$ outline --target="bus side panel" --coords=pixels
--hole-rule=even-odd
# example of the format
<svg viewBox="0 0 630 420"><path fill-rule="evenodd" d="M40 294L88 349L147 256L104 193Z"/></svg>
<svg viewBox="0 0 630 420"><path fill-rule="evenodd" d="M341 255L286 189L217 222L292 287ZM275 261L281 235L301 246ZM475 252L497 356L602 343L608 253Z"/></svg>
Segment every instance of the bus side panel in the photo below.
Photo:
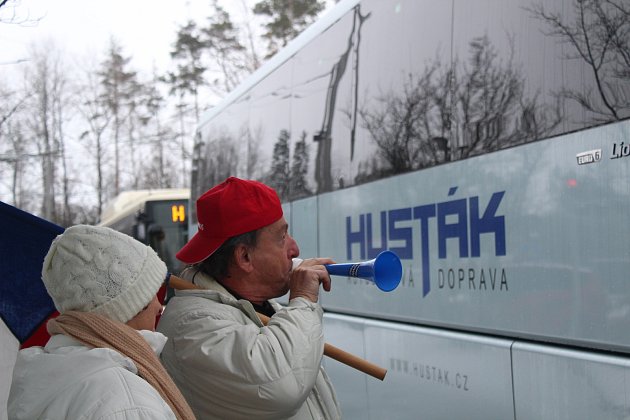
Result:
<svg viewBox="0 0 630 420"><path fill-rule="evenodd" d="M541 345L521 343L516 342L513 348L514 389L516 418L523 419L609 420L627 418L630 413L630 359L618 357L557 348Z"/></svg>
<svg viewBox="0 0 630 420"><path fill-rule="evenodd" d="M402 325L394 323L368 320L342 315L326 314L325 337L333 344L361 355L370 361L389 370L383 382L365 375L361 376L349 367L327 361L326 368L336 387L345 418L382 419L412 419L419 418L452 420L457 419L503 420L513 418L514 411L513 407L510 350L511 341ZM367 400L364 394L367 385Z"/></svg>
<svg viewBox="0 0 630 420"><path fill-rule="evenodd" d="M377 379L373 378L356 369L347 366L331 358L323 357L323 364L333 383L341 407L343 418L348 419L369 419L369 412L370 406L368 398L367 385L369 381L381 382ZM365 348L365 319L326 313L324 317L324 334L326 342L345 351L362 358L366 359ZM392 385L386 375L386 381Z"/></svg>
<svg viewBox="0 0 630 420"><path fill-rule="evenodd" d="M332 292L322 296L322 303L329 310L375 317L544 340L607 349L630 351L630 336L626 332L630 316L630 288L626 279L630 266L630 226L627 222L627 204L630 193L630 160L614 155L615 145L630 137L630 122L622 122L569 134L550 141L537 142L425 170L321 195L318 202L319 220L327 221L319 227L319 250L340 262L369 260L385 249L391 249L401 257L404 270L401 286L389 293L381 292L371 281L334 277ZM599 160L580 165L577 157L585 153L599 154Z"/></svg>
<svg viewBox="0 0 630 420"><path fill-rule="evenodd" d="M317 242L318 234L317 196L294 202L290 205L284 205L285 211L285 217L289 223L291 236L297 241L300 249L300 259L319 257L318 246ZM287 216L287 208L290 208L290 220ZM324 256L328 256L324 249Z"/></svg>
<svg viewBox="0 0 630 420"><path fill-rule="evenodd" d="M317 234L318 228L317 197L315 196L291 203L283 205L285 218L288 222L291 236L296 240L300 250L299 258L303 259L330 256L325 253L321 256L318 251ZM288 304L288 294L276 300L284 304Z"/></svg>

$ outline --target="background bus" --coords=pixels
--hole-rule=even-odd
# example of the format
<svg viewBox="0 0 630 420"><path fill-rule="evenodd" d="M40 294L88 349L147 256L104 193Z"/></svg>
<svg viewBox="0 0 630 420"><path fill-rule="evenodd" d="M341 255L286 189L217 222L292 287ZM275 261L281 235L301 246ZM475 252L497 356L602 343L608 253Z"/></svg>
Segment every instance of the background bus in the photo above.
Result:
<svg viewBox="0 0 630 420"><path fill-rule="evenodd" d="M614 419L630 417L630 333L630 225L627 221L630 193L630 66L626 58L630 50L630 1L534 0L344 0L260 69L205 116L198 129L191 188L192 200L230 175L262 180L277 188L302 257L331 256L339 262L373 259L382 249L393 249L403 260L405 278L397 290L385 294L367 281L334 278L332 293L323 293L326 341L390 369L384 383L325 359L347 419ZM190 218L191 232L196 229L196 215Z"/></svg>
<svg viewBox="0 0 630 420"><path fill-rule="evenodd" d="M127 191L120 194L104 209L99 226L106 226L129 235L153 248L167 265L170 272L177 273L183 268L182 264L176 259L175 254L188 240L187 216L190 191L186 189L155 189Z"/></svg>

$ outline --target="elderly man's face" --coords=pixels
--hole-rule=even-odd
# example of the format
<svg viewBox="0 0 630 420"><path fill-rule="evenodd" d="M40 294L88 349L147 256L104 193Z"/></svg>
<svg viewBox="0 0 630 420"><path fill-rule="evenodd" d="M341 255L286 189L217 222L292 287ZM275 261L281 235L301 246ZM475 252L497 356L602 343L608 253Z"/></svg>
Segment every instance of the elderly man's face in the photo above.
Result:
<svg viewBox="0 0 630 420"><path fill-rule="evenodd" d="M289 290L289 279L292 266L292 259L299 255L299 248L296 242L288 233L288 225L284 217L281 218L272 224L260 229L256 247L251 252L252 260L259 279L260 293L266 295L266 299L282 296Z"/></svg>

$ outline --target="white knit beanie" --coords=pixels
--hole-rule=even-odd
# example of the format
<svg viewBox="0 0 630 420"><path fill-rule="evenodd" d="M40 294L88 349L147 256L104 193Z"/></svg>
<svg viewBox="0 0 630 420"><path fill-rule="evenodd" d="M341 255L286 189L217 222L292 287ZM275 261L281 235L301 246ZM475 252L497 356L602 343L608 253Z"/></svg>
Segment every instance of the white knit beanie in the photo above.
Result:
<svg viewBox="0 0 630 420"><path fill-rule="evenodd" d="M76 225L67 229L54 240L44 260L42 275L43 282L57 309L61 313L72 310L95 313L125 323L144 309L151 301L164 281L167 271L165 264L152 249L127 235L108 228L85 225Z"/></svg>

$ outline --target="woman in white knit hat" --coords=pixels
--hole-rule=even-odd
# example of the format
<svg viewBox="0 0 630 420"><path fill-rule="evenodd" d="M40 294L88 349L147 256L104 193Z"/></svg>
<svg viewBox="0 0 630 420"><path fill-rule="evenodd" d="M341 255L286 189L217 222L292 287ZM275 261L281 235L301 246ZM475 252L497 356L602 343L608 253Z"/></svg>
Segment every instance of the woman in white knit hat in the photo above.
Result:
<svg viewBox="0 0 630 420"><path fill-rule="evenodd" d="M167 338L154 330L156 318L162 308L156 295L167 274L166 266L151 248L126 235L105 227L78 225L69 228L54 240L44 260L42 278L60 316L48 322L47 327L51 337L45 347L33 347L19 351L14 371L8 406L9 419L111 419L194 419L192 411L162 366L158 358Z"/></svg>

